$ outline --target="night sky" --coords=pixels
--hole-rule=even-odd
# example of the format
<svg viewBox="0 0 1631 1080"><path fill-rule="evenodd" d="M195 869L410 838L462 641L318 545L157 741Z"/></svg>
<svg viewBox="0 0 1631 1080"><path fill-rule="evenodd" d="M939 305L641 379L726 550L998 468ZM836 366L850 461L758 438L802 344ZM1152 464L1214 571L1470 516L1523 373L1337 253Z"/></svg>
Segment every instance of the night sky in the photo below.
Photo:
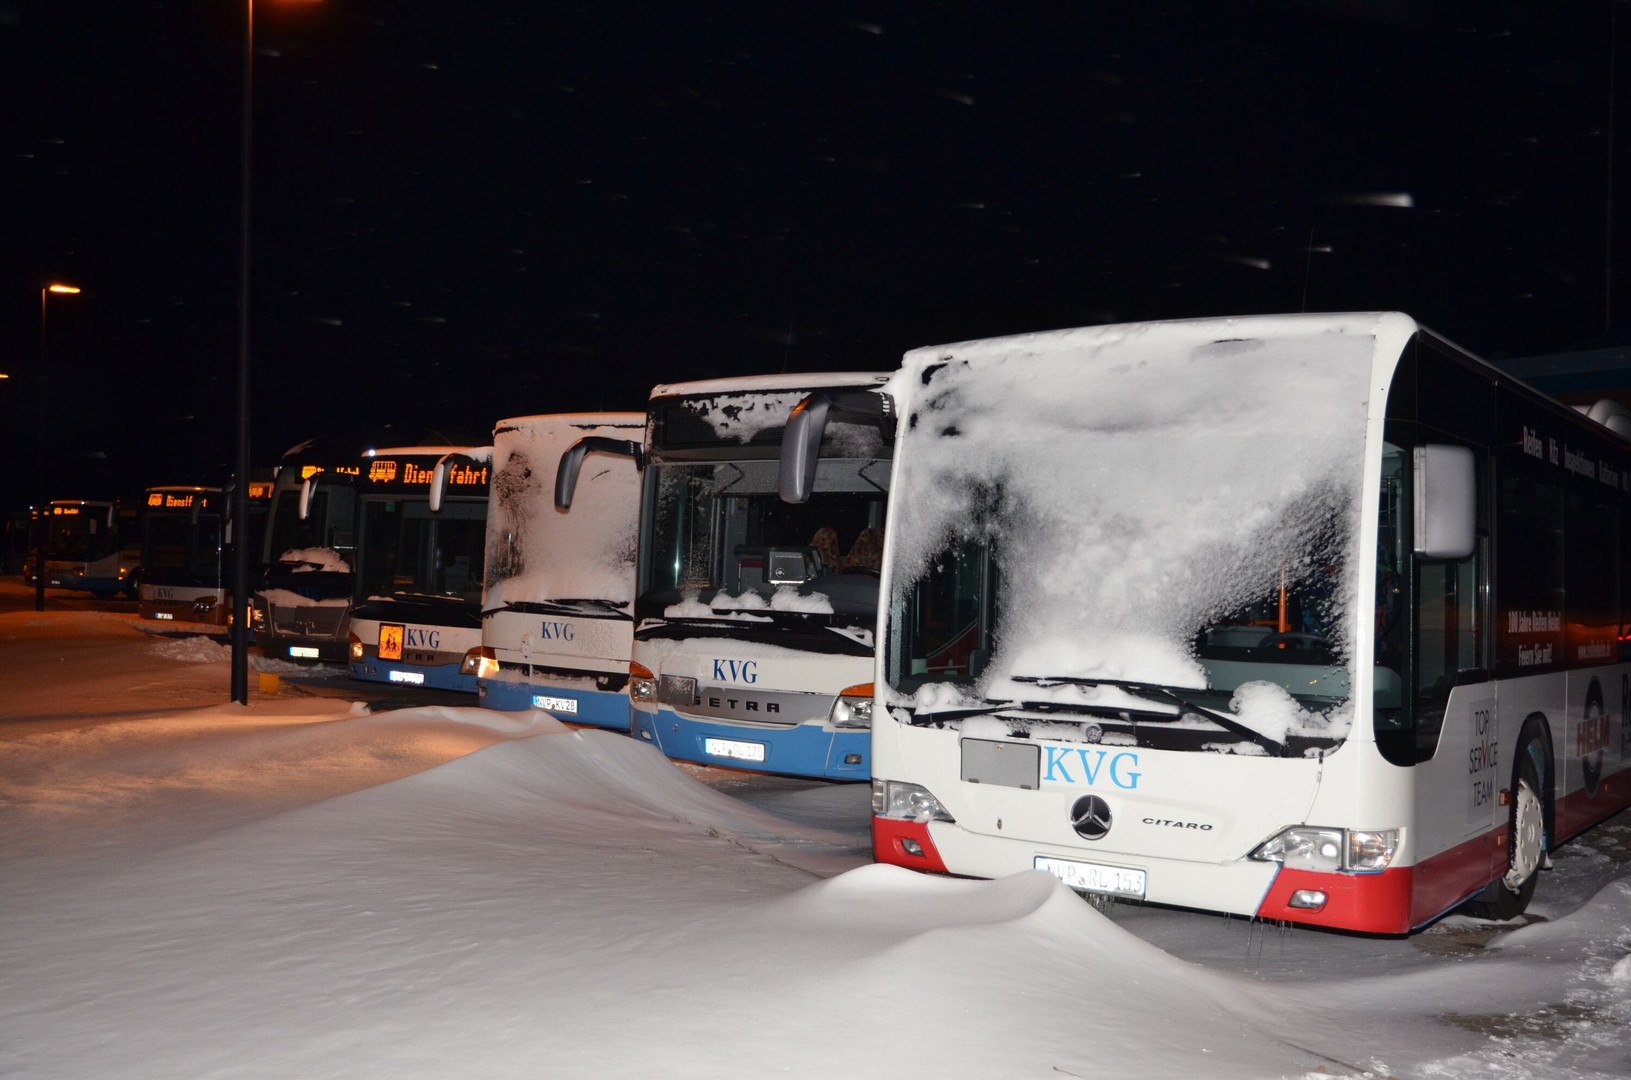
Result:
<svg viewBox="0 0 1631 1080"><path fill-rule="evenodd" d="M1035 4L422 0L256 2L251 338L255 462L266 465L293 442L346 429L400 443L443 437L485 443L496 419L537 412L641 408L654 382L799 370L890 370L911 346L1110 321L1301 310L1399 309L1488 358L1564 351L1624 337L1631 310L1631 5L1621 0L1316 0L1228 4L1106 0ZM146 484L220 482L234 458L244 5L228 0L0 0L0 372L5 454L0 508L24 506L34 495L43 366L47 496L133 494ZM53 279L85 290L49 301L42 362L40 286Z"/></svg>

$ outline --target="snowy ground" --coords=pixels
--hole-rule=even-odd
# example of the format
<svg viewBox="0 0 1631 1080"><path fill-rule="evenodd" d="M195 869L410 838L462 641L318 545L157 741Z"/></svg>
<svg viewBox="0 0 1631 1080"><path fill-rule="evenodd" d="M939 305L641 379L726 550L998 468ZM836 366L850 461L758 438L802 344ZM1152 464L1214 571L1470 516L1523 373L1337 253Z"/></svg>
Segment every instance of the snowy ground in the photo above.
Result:
<svg viewBox="0 0 1631 1080"><path fill-rule="evenodd" d="M1623 815L1560 852L1520 930L1454 918L1410 939L1375 939L1275 928L1187 913L1117 906L1107 917L1041 874L988 882L941 880L867 862L865 787L752 783L706 770L683 770L618 734L567 729L544 715L427 708L373 714L333 698L253 694L249 707L226 705L227 663L209 640L155 637L124 610L24 610L14 578L0 584L0 1078L431 1077L1324 1077L1631 1077L1631 818Z"/></svg>

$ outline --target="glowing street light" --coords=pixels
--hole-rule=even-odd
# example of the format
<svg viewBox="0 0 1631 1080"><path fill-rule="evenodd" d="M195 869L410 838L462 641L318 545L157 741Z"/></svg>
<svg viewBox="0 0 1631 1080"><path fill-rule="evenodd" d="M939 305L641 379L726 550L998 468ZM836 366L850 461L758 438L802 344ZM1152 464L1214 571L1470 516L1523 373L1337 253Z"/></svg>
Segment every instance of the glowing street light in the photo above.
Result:
<svg viewBox="0 0 1631 1080"><path fill-rule="evenodd" d="M46 525L42 510L48 505L44 479L45 465L45 413L47 362L47 330L48 298L52 295L72 295L81 293L80 287L61 283L48 283L41 288L40 345L40 366L38 392L38 421L36 487L36 511L34 517L34 529L36 560L36 611L45 611L45 586L46 578L45 555Z"/></svg>

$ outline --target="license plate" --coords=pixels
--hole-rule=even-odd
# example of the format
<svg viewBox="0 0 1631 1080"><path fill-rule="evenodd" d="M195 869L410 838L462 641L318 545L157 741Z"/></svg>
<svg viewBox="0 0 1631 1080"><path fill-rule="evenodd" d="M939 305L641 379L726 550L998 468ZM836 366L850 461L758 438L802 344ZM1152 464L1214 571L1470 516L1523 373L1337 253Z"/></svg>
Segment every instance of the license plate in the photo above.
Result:
<svg viewBox="0 0 1631 1080"><path fill-rule="evenodd" d="M378 655L381 660L401 660L403 651L404 626L396 624L382 624L379 629L378 648Z"/></svg>
<svg viewBox="0 0 1631 1080"><path fill-rule="evenodd" d="M1142 898L1146 895L1147 876L1145 871L1096 863L1071 861L1036 855L1033 868L1052 873L1070 888L1087 892Z"/></svg>
<svg viewBox="0 0 1631 1080"><path fill-rule="evenodd" d="M765 758L765 749L764 744L708 737L704 739L704 752L712 756L757 762L763 762Z"/></svg>
<svg viewBox="0 0 1631 1080"><path fill-rule="evenodd" d="M173 620L174 616L173 613L165 612L156 612L153 617L158 620Z"/></svg>
<svg viewBox="0 0 1631 1080"><path fill-rule="evenodd" d="M397 670L391 670L388 674L389 681L396 683L402 683L416 685L423 685L425 677L422 672L413 672Z"/></svg>
<svg viewBox="0 0 1631 1080"><path fill-rule="evenodd" d="M291 658L317 659L321 657L318 649L314 647L292 646L288 650Z"/></svg>
<svg viewBox="0 0 1631 1080"><path fill-rule="evenodd" d="M574 714L578 713L578 702L574 699L570 699L541 695L534 695L532 699L533 707L547 711Z"/></svg>

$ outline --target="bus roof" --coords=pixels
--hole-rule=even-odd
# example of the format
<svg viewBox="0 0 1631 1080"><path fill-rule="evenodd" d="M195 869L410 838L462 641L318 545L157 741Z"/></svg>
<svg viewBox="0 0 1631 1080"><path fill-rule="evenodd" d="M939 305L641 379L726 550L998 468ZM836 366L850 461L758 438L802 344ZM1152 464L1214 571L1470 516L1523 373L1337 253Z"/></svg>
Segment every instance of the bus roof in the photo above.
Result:
<svg viewBox="0 0 1631 1080"><path fill-rule="evenodd" d="M548 424L564 427L618 427L643 428L646 422L645 412L608 411L575 413L541 414L514 417L498 421L494 427L494 434L507 430L516 430Z"/></svg>
<svg viewBox="0 0 1631 1080"><path fill-rule="evenodd" d="M1363 312L1355 313L1259 315L1203 318L1100 325L1020 334L916 348L905 353L903 366L918 368L953 356L964 359L1021 354L1052 355L1069 352L1096 351L1137 338L1159 336L1182 342L1217 341L1283 334L1350 333L1396 337L1401 343L1421 327L1410 316L1396 312Z"/></svg>
<svg viewBox="0 0 1631 1080"><path fill-rule="evenodd" d="M756 390L774 391L835 386L880 386L890 378L890 373L868 372L822 372L730 377L679 383L659 384L652 389L650 398L683 395L750 392Z"/></svg>

